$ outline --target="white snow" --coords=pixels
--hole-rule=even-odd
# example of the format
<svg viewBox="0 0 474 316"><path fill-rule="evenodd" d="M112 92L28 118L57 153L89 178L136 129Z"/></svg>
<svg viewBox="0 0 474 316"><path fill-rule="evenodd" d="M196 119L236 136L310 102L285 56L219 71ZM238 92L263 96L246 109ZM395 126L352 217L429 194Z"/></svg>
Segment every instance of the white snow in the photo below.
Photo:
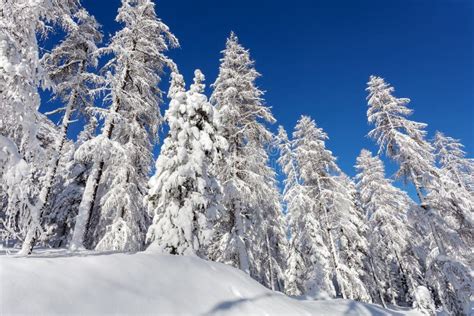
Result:
<svg viewBox="0 0 474 316"><path fill-rule="evenodd" d="M222 264L205 261L196 257L176 256L145 252L132 254L114 253L95 253L85 252L72 254L64 251L36 251L34 256L26 258L5 255L0 256L0 315L20 314L24 315L41 314L49 315L68 314L136 314L171 315L329 315L417 315L415 311L386 310L374 305L345 300L309 301L294 299L277 292L272 292L253 280L244 272Z"/></svg>

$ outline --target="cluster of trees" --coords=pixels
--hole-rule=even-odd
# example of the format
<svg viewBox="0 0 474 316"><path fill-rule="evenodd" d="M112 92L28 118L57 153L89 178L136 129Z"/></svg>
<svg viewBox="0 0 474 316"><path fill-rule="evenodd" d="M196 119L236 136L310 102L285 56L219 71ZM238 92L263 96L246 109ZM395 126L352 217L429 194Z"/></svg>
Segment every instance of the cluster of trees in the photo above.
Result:
<svg viewBox="0 0 474 316"><path fill-rule="evenodd" d="M259 75L249 54L233 33L228 38L211 97L204 95L204 75L196 69L193 83L188 89L175 64L165 53L180 44L157 15L152 0L123 0L116 19L123 27L103 46L99 23L75 0L0 0L0 227L0 238L5 245L21 247L20 254L29 255L35 245L115 251L138 251L146 248L176 255L194 255L238 267L267 287L293 295L340 297L382 304L411 305L431 315L441 306L451 314L467 314L473 285L469 269L474 263L473 251L474 161L467 158L459 141L438 132L432 142L426 139L426 124L410 121L409 99L395 97L393 88L380 77L371 76L368 85L368 120L375 128L368 134L381 146L377 156L363 149L356 162L357 176L353 180L341 171L332 152L326 148L327 135L309 116L301 116L290 138L282 126L276 136L267 127L276 121L255 82ZM400 165L396 176L415 186L419 201L415 202L386 178L383 164L378 155L384 154ZM50 88L62 106L47 114L63 113L59 127L38 111L40 103L38 88ZM41 55L36 37L57 28L63 29L65 36L53 49ZM269 164L269 148L277 148L280 154L278 162L285 177L284 190L280 192L275 171ZM170 71L169 106L162 118L163 92L158 88L165 69ZM169 127L152 177L153 149L158 140L158 131L165 122ZM67 137L70 125L77 121L83 122L83 130L74 142ZM98 71L99 59L105 61Z"/></svg>

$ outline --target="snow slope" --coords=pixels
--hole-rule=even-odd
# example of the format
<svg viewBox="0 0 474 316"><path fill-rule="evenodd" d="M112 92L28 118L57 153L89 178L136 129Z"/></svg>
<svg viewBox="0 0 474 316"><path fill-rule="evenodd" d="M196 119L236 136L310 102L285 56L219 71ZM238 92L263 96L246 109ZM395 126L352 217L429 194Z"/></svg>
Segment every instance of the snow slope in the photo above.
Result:
<svg viewBox="0 0 474 316"><path fill-rule="evenodd" d="M337 315L403 315L407 313L386 310L376 306L347 300L307 301L299 300L268 290L239 270L225 265L206 261L193 257L187 257L155 254L146 252L133 254L108 254L84 253L73 255L63 252L55 252L47 251L28 258L21 258L5 255L0 256L0 315L27 314L142 314L165 315ZM416 315L413 310L407 314Z"/></svg>

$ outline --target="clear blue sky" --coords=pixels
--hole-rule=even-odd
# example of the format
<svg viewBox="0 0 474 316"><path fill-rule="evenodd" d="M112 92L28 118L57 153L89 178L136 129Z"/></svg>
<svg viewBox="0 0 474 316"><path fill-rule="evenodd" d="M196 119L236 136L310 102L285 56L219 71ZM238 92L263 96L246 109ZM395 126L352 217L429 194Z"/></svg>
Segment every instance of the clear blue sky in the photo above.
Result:
<svg viewBox="0 0 474 316"><path fill-rule="evenodd" d="M328 147L336 155L343 170L350 175L354 174L353 166L356 158L362 148L377 150L373 142L365 137L369 129L366 118L366 83L370 74L380 75L396 87L396 96L412 98L413 119L429 123L430 138L435 130L440 130L451 136L462 139L471 158L474 147L474 57L473 53L474 33L474 5L472 0L344 0L295 0L291 1L249 0L230 1L214 0L158 0L156 8L158 14L180 41L182 47L168 53L176 61L188 84L192 81L193 70L198 67L203 71L209 84L215 80L219 64L220 52L224 47L226 38L231 30L236 32L242 44L251 51L257 70L263 75L258 81L259 87L266 91L266 99L278 121L291 132L300 114L311 115L329 135ZM120 0L82 0L83 4L100 22L106 35L111 34L120 27L114 20ZM389 173L393 171L393 166L389 166Z"/></svg>

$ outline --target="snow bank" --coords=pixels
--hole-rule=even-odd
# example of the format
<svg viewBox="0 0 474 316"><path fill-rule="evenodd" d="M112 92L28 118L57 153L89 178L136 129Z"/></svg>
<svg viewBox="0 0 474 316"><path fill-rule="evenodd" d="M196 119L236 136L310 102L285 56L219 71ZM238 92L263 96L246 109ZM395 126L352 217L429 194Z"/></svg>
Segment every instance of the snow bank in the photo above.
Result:
<svg viewBox="0 0 474 316"><path fill-rule="evenodd" d="M81 253L75 256L62 252L44 252L28 258L18 258L6 255L0 256L0 315L25 314L142 314L165 315L337 315L403 315L407 313L385 310L377 306L346 300L310 301L297 300L266 289L239 270L221 264L205 261L197 258L154 254L155 253L113 254Z"/></svg>

